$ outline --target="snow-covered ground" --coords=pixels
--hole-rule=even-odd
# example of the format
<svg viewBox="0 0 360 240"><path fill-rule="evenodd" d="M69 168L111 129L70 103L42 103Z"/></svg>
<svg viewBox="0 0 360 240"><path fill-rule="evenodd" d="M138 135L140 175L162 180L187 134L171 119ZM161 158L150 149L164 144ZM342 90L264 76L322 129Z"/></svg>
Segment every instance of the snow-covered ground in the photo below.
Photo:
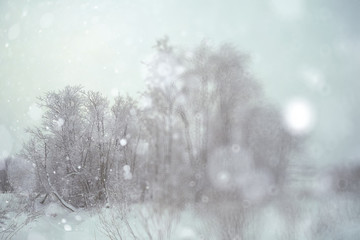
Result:
<svg viewBox="0 0 360 240"><path fill-rule="evenodd" d="M202 230L204 229L202 221L191 212L186 210L181 212L157 208L147 205L133 205L124 209L120 207L111 206L106 208L88 211L79 210L75 212L70 212L59 205L55 203L51 203L41 209L37 207L37 211L41 212L39 216L22 228L19 231L12 239L17 240L50 240L95 239L99 240L112 239L171 239L175 240L208 239L217 239L214 235L205 237ZM16 199L10 194L0 194L2 200L8 201L6 204L11 204L7 199ZM23 221L24 215L22 218L14 219L14 223Z"/></svg>
<svg viewBox="0 0 360 240"><path fill-rule="evenodd" d="M224 228L224 222L220 222L212 208L208 206L209 212L203 215L195 207L189 207L180 211L158 207L148 204L125 206L117 206L89 211L79 210L71 213L55 203L50 203L41 210L41 214L22 228L10 239L19 240L69 240L94 239L98 240L115 239L141 239L197 240L205 239L210 240L223 240L222 231L231 231L239 219L235 218L231 221L225 222L229 225ZM279 201L275 201L270 204L249 210L245 220L239 227L243 227L240 235L235 235L235 239L257 239L261 240L294 239L339 239L350 240L357 239L360 233L359 221L360 217L360 207L357 202L345 197L338 197L331 199L302 199L290 199ZM2 204L16 205L16 198L10 194L0 194ZM10 213L8 221L14 220L20 224L25 220L24 214L14 215Z"/></svg>

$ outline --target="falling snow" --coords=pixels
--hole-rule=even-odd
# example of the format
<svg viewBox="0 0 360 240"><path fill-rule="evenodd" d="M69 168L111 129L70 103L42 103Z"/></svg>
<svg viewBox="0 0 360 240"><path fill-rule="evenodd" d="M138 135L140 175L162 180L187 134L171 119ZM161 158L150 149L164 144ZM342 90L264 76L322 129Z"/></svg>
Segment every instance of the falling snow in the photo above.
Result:
<svg viewBox="0 0 360 240"><path fill-rule="evenodd" d="M125 146L127 145L127 140L123 138L123 139L120 140L120 145L124 147Z"/></svg>
<svg viewBox="0 0 360 240"><path fill-rule="evenodd" d="M29 240L62 239L169 239L184 240L257 239L261 240L290 239L358 239L360 218L358 199L360 192L359 109L359 77L360 43L358 27L360 7L356 2L291 0L208 2L173 1L170 5L164 0L156 2L135 0L86 2L76 1L15 1L5 0L1 3L0 71L0 239Z"/></svg>
<svg viewBox="0 0 360 240"><path fill-rule="evenodd" d="M284 119L287 127L291 133L300 135L309 133L313 128L313 127L315 120L315 114L313 108L309 102L305 99L299 98L298 99L294 99L288 102L284 110Z"/></svg>
<svg viewBox="0 0 360 240"><path fill-rule="evenodd" d="M71 231L72 231L72 227L70 225L66 224L64 226L64 230L68 232Z"/></svg>

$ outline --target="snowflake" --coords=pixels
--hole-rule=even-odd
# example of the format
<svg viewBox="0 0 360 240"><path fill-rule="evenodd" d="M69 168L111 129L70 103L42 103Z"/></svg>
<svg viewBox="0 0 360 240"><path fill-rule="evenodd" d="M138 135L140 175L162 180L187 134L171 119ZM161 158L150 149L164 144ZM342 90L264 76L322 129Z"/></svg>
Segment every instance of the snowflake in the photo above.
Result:
<svg viewBox="0 0 360 240"><path fill-rule="evenodd" d="M127 145L127 140L125 139L121 139L120 141L120 145L123 146L123 147Z"/></svg>
<svg viewBox="0 0 360 240"><path fill-rule="evenodd" d="M284 116L285 123L289 131L294 134L299 135L305 134L311 131L312 128L314 123L314 112L312 107L310 103L306 100L301 98L296 98L298 99L294 99L287 104L283 112Z"/></svg>

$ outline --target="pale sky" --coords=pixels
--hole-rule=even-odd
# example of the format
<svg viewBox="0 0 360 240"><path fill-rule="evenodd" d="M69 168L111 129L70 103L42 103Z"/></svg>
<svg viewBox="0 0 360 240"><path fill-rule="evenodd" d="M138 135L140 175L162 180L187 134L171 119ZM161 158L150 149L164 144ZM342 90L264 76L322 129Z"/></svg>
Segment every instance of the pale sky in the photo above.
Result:
<svg viewBox="0 0 360 240"><path fill-rule="evenodd" d="M114 92L134 94L144 89L141 61L149 56L153 51L152 47L157 39L167 35L173 44L186 48L194 47L205 39L214 47L228 41L252 58L250 65L253 74L263 86L267 98L281 109L293 98L306 99L313 108L314 123L309 142L310 156L308 160L326 164L360 156L359 136L360 109L359 83L360 43L360 1L352 0L254 0L250 1L232 0L92 0L88 1L72 0L51 1L31 0L1 0L0 5L0 155L14 153L20 146L24 135L23 128L37 122L33 112L37 97L46 91L58 89L70 84L80 84L90 90L98 90L111 97Z"/></svg>

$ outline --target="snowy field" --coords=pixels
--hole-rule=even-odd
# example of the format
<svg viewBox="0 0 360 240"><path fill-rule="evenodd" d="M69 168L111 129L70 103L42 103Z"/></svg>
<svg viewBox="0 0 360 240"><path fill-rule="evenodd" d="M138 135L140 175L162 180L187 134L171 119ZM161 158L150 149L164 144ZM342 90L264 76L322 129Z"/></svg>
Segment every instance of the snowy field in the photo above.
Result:
<svg viewBox="0 0 360 240"><path fill-rule="evenodd" d="M180 240L199 240L203 239L216 240L224 239L224 232L235 239L254 239L265 240L294 239L305 240L312 239L316 240L329 239L355 240L360 233L360 207L357 201L338 197L333 199L301 200L292 199L291 202L287 201L276 202L260 207L243 209L245 212L230 214L227 219L222 218L218 208L228 211L228 207L239 203L223 203L223 206L194 206L180 211L176 210L156 208L148 204L140 205L133 205L125 208L112 206L106 208L89 211L78 210L74 212L70 212L57 204L53 203L39 209L37 214L23 227L22 224L26 218L25 214L15 215L10 211L6 216L8 224L18 224L17 234L8 239L23 240L52 240L93 239L101 240L114 239L157 239ZM5 201L8 206L15 205L16 197L9 194L1 194L1 202ZM11 234L2 233L2 239L6 239Z"/></svg>

